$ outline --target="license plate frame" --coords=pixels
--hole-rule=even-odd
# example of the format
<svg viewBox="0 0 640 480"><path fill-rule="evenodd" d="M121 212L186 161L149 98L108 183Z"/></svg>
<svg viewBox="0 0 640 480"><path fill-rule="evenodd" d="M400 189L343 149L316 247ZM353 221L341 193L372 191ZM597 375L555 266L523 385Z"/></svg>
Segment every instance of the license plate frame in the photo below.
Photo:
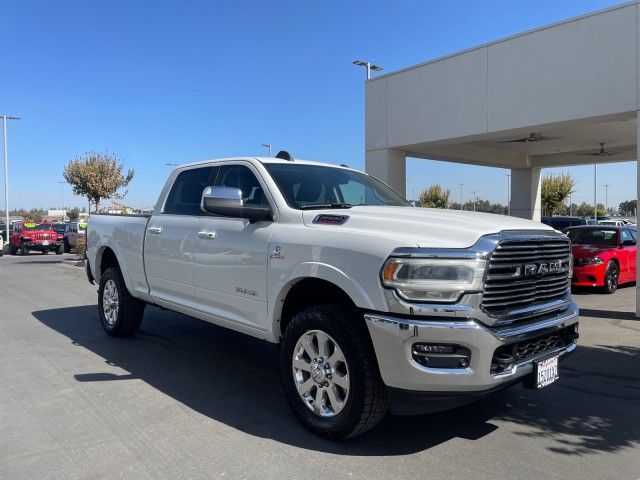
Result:
<svg viewBox="0 0 640 480"><path fill-rule="evenodd" d="M534 362L534 368L535 388L538 389L544 388L550 385L559 379L559 355L554 355Z"/></svg>

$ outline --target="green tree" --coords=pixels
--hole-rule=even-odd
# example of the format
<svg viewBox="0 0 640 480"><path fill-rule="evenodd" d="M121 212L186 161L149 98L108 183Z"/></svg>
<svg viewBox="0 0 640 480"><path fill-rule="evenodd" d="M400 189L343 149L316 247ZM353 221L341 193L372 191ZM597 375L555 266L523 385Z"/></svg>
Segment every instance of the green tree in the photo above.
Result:
<svg viewBox="0 0 640 480"><path fill-rule="evenodd" d="M619 204L619 211L620 215L626 216L630 216L635 215L636 211L636 200L627 200L629 201L624 201Z"/></svg>
<svg viewBox="0 0 640 480"><path fill-rule="evenodd" d="M133 178L134 170L129 170L123 175L123 165L115 155L92 152L88 152L84 156L73 159L65 166L63 173L64 178L72 187L74 194L86 197L94 203L96 212L100 210L100 200L105 199L122 199L128 192L120 190L128 185Z"/></svg>
<svg viewBox="0 0 640 480"><path fill-rule="evenodd" d="M577 216L584 217L593 217L594 213L594 209L592 205L586 202L582 202L574 211ZM598 202L598 217L601 217L605 216L605 212L604 205Z"/></svg>
<svg viewBox="0 0 640 480"><path fill-rule="evenodd" d="M77 221L78 217L79 219L80 210L76 207L75 207L67 211L67 215L70 221Z"/></svg>
<svg viewBox="0 0 640 480"><path fill-rule="evenodd" d="M574 192L575 181L569 173L563 173L558 175L552 174L547 175L543 178L542 183L541 195L543 216L549 216L566 212L565 200Z"/></svg>
<svg viewBox="0 0 640 480"><path fill-rule="evenodd" d="M419 196L419 200L424 207L435 208L447 208L449 202L450 190L444 188L438 184L434 184L424 190Z"/></svg>

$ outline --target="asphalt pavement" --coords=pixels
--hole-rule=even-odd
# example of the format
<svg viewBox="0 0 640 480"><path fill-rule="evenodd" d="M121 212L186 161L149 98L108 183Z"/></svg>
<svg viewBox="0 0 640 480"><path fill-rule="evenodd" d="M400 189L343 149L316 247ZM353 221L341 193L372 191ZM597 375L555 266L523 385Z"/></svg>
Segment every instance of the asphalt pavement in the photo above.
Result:
<svg viewBox="0 0 640 480"><path fill-rule="evenodd" d="M88 284L82 268L73 265L69 256L31 254L27 257L0 257L0 479L8 479L288 479L542 479L639 479L640 471L640 322L633 317L635 287L622 288L614 295L579 293L575 295L582 309L580 344L575 354L560 364L560 380L544 390L532 391L517 386L476 403L448 412L417 417L387 417L375 430L348 442L332 443L313 436L297 423L283 400L278 377L278 351L273 345L179 314L148 307L140 334L124 340L107 337L98 325L96 287Z"/></svg>

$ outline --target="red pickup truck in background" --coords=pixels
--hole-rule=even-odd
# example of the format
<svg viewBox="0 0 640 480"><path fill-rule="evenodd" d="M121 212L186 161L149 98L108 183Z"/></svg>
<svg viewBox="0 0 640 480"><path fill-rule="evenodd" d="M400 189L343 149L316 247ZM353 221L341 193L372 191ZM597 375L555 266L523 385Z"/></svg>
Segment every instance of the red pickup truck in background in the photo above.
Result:
<svg viewBox="0 0 640 480"><path fill-rule="evenodd" d="M28 254L32 250L37 250L44 254L53 251L60 256L63 252L63 235L57 233L54 229L52 224L47 222L17 222L14 226L10 239L9 251L13 255L20 253L24 255Z"/></svg>

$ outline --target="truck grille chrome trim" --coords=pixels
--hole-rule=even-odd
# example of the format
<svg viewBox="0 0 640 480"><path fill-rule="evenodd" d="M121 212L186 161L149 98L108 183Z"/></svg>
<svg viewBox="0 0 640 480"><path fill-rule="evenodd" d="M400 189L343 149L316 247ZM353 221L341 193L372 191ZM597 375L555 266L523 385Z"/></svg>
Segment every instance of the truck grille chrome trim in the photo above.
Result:
<svg viewBox="0 0 640 480"><path fill-rule="evenodd" d="M569 239L557 238L521 239L501 240L490 255L481 303L481 308L489 315L500 318L510 317L517 310L524 308L534 308L547 302L564 298L570 289L571 251Z"/></svg>

